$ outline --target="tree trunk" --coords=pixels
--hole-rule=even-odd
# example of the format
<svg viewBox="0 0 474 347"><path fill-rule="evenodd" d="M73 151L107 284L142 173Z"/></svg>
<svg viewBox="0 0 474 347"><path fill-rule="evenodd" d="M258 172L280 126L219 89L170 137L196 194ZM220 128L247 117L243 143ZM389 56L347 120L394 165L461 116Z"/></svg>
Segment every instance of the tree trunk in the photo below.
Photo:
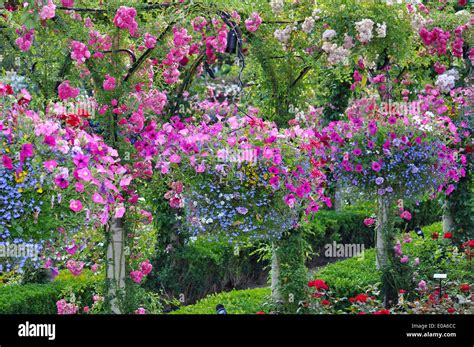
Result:
<svg viewBox="0 0 474 347"><path fill-rule="evenodd" d="M281 292L280 287L280 264L278 255L277 250L277 246L275 242L273 242L272 245L272 252L271 275L271 286L272 298L274 302L281 302L282 300Z"/></svg>
<svg viewBox="0 0 474 347"><path fill-rule="evenodd" d="M376 268L379 270L386 266L388 261L388 253L387 236L389 217L389 200L383 196L379 196L378 199L377 224L376 225Z"/></svg>
<svg viewBox="0 0 474 347"><path fill-rule="evenodd" d="M121 219L113 218L110 223L110 237L107 249L107 280L109 284L108 293L112 313L119 314L121 313L120 301L123 297L125 292L125 284L126 274L124 247L125 244L124 239L125 233Z"/></svg>

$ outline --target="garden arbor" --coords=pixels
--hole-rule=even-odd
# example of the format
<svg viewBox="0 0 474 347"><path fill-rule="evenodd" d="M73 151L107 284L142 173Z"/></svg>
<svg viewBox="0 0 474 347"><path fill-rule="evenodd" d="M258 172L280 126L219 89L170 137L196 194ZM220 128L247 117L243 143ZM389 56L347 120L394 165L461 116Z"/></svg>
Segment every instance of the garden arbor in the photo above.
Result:
<svg viewBox="0 0 474 347"><path fill-rule="evenodd" d="M463 104L455 95L447 96L455 76L444 75L439 64L434 66L438 75L436 88L410 87L419 67L433 62L412 57L414 52L425 53L419 37L420 13L406 7L341 2L338 6L324 2L316 7L311 0L288 6L282 2L258 3L257 10L264 10L263 18L246 2L240 14L227 6L217 7L207 2L174 2L152 5L134 2L129 5L91 3L89 8L74 6L73 1L62 1L62 7L49 1L32 3L26 8L12 7L3 15L2 34L10 56L18 56L35 89L35 97L18 98L9 106L15 115L27 115L40 125L52 119L60 125L41 139L55 152L64 150L58 161L68 162L67 170L44 165L54 182L50 191L56 200L69 199L66 210L77 219L93 216L104 232L108 302L113 313L131 312L130 285L139 284L152 268L141 248L145 242L141 226L151 223L151 201L144 199L167 189L163 197L175 209L183 210L184 225L194 236L200 233L223 233L232 242L273 241L272 284L275 299L287 301L287 295L305 289L304 258L298 232L287 232L298 228L300 220L323 208L332 206L328 192L343 183L359 187L378 201L376 240L378 267L390 266L393 206L398 199L426 197L426 191L452 191L450 185L466 177L462 156L467 152L458 144L468 142L469 135L460 138L461 122L452 123L444 108L454 110ZM459 42L469 29L457 24L469 19L463 13L451 21L453 58L446 59L445 65L471 64L472 56L459 56ZM401 114L376 104L388 100L407 100L420 98L424 108L418 114ZM226 84L236 84L239 90L228 93L207 89L207 82L219 74ZM62 103L77 101L80 94L87 99L92 112L68 112ZM432 28L422 38L425 46L440 50L440 31ZM277 254L295 256L282 266ZM71 261L70 270L80 272L81 266ZM97 157L107 145L105 163ZM282 278L290 285L280 293ZM61 147L67 141L77 152ZM93 201L79 196L86 191ZM375 102L367 102L375 95L381 97ZM149 182L160 182L159 190ZM24 149L25 157L29 157L29 146ZM225 64L237 57L236 64ZM2 165L11 167L7 158ZM255 84L245 83L253 77Z"/></svg>

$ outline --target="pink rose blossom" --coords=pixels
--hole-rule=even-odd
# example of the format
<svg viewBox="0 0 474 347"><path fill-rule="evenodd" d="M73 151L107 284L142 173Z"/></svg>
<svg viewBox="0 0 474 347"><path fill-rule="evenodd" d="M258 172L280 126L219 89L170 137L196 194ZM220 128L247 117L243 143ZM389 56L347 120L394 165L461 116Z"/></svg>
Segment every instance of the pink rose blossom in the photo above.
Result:
<svg viewBox="0 0 474 347"><path fill-rule="evenodd" d="M145 315L146 314L146 310L142 307L138 308L136 311L135 309L135 314L141 315Z"/></svg>
<svg viewBox="0 0 474 347"><path fill-rule="evenodd" d="M410 212L405 210L405 211L402 212L400 216L402 218L408 221L410 221L412 218L412 216Z"/></svg>
<svg viewBox="0 0 474 347"><path fill-rule="evenodd" d="M16 45L18 46L20 50L24 52L28 51L31 47L34 37L34 29L27 30L25 27L23 27L16 32L21 35L22 35L15 40Z"/></svg>
<svg viewBox="0 0 474 347"><path fill-rule="evenodd" d="M60 300L56 302L57 312L59 315L63 315L76 314L78 309L78 306L72 303L65 302L67 301L63 299Z"/></svg>
<svg viewBox="0 0 474 347"><path fill-rule="evenodd" d="M246 27L249 32L255 32L262 23L262 19L261 18L257 12L253 12L248 19L245 20L245 23Z"/></svg>
<svg viewBox="0 0 474 347"><path fill-rule="evenodd" d="M121 29L128 29L131 36L138 36L138 25L135 19L137 13L135 8L123 6L120 6L115 16L113 21L116 26Z"/></svg>
<svg viewBox="0 0 474 347"><path fill-rule="evenodd" d="M149 260L147 260L141 263L141 272L145 275L147 275L152 271L153 267Z"/></svg>
<svg viewBox="0 0 474 347"><path fill-rule="evenodd" d="M61 0L62 6L65 7L73 7L74 5L74 0Z"/></svg>
<svg viewBox="0 0 474 347"><path fill-rule="evenodd" d="M41 20L45 20L50 19L55 17L55 11L56 7L53 2L52 0L49 0L47 5L46 5L42 8L40 12L40 16Z"/></svg>
<svg viewBox="0 0 474 347"><path fill-rule="evenodd" d="M135 283L140 284L143 278L143 273L140 271L132 271L130 274L131 279L135 282Z"/></svg>
<svg viewBox="0 0 474 347"><path fill-rule="evenodd" d="M65 80L59 85L58 90L58 95L60 99L64 101L70 98L74 98L78 96L79 94L79 88L74 88L69 85L69 81Z"/></svg>
<svg viewBox="0 0 474 347"><path fill-rule="evenodd" d="M375 224L375 219L371 218L365 218L364 220L364 224L367 226L369 226Z"/></svg>
<svg viewBox="0 0 474 347"><path fill-rule="evenodd" d="M78 41L72 41L70 47L71 45L71 58L76 61L77 61L78 64L82 64L86 61L85 60L90 58L91 54L86 45Z"/></svg>
<svg viewBox="0 0 474 347"><path fill-rule="evenodd" d="M157 41L156 37L148 33L145 33L144 38L145 43L145 47L149 49L153 49L155 46Z"/></svg>
<svg viewBox="0 0 474 347"><path fill-rule="evenodd" d="M103 83L103 89L107 91L110 91L115 89L116 87L116 79L113 77L107 74L106 73Z"/></svg>

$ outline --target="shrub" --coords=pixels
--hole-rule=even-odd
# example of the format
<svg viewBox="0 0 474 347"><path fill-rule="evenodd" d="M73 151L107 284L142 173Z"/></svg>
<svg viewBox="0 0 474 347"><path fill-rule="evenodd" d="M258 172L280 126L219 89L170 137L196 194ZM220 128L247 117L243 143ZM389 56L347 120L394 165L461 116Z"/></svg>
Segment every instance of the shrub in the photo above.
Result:
<svg viewBox="0 0 474 347"><path fill-rule="evenodd" d="M92 294L98 282L99 277L93 275L89 272L85 272L79 276L75 277L68 273L62 273L52 282L45 284L6 285L0 287L0 314L57 314L56 303L61 297L62 291L69 287L78 297L82 297L84 303L89 303L92 299Z"/></svg>
<svg viewBox="0 0 474 347"><path fill-rule="evenodd" d="M366 249L374 246L374 242L375 238L373 229L364 225L364 219L370 216L375 209L373 205L371 209L369 202L348 207L341 211L328 210L318 211L309 222L303 224L303 230L306 238L316 256L323 254L325 244L330 244L334 242L348 244L363 244ZM408 222L400 220L394 226L402 230L412 230L418 226L423 227L441 220L442 210L439 200L427 200L417 204L406 204L405 208L412 212L412 219Z"/></svg>
<svg viewBox="0 0 474 347"><path fill-rule="evenodd" d="M228 314L254 314L257 312L264 310L264 303L269 295L271 294L269 288L254 288L256 289L238 290L233 290L229 292L225 292L211 295L197 302L196 304L184 307L172 312L172 314L216 314L215 308L217 304L223 304Z"/></svg>
<svg viewBox="0 0 474 347"><path fill-rule="evenodd" d="M189 242L184 245L178 245L168 253L163 252L154 261L154 269L146 285L147 289L156 291L160 286L168 296L175 297L183 293L186 303L191 303L211 293L233 288L241 288L257 282L259 283L265 280L265 274L263 270L264 264L257 261L258 256L250 254L253 250L245 247L237 252L233 245L224 239L216 241L212 241L203 236L199 236L194 242Z"/></svg>
<svg viewBox="0 0 474 347"><path fill-rule="evenodd" d="M317 255L324 253L324 245L334 242L341 243L364 244L365 248L373 247L374 243L374 235L372 229L364 225L363 221L369 214L365 211L358 211L354 210L348 211L331 211L319 211L314 216L312 220L307 223L303 224L303 231L314 253Z"/></svg>
<svg viewBox="0 0 474 347"><path fill-rule="evenodd" d="M446 242L442 240L442 224L439 222L422 228L425 235L424 239L419 238L414 232L409 233L413 239L412 243L404 244L404 254L408 255L411 260L417 257L421 260L417 271L420 278L431 280L434 273L447 273L449 278L468 283L472 283L474 280L472 272L472 264L464 262L460 263L448 252L442 251L447 247L440 247L439 242ZM363 258L352 258L330 264L311 276L314 278L319 278L326 281L336 296L341 297L355 296L369 286L377 283L381 281L381 271L376 271L375 264L375 249L370 249L365 251ZM431 240L431 234L436 232L440 235L440 240Z"/></svg>
<svg viewBox="0 0 474 347"><path fill-rule="evenodd" d="M364 256L359 258L357 257L352 258L328 265L312 276L315 278L319 278L325 280L334 294L339 297L344 297L355 296L368 286L380 282L381 277L381 273L375 269L375 249L369 249L364 252Z"/></svg>

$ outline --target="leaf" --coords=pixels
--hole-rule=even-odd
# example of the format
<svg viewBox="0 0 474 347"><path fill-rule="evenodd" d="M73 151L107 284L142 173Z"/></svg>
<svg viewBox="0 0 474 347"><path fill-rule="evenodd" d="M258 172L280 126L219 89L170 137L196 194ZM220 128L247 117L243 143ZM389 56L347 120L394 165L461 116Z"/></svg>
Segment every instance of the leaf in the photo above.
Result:
<svg viewBox="0 0 474 347"><path fill-rule="evenodd" d="M28 29L34 29L35 25L38 21L37 19L38 19L36 14L30 13L26 11L26 12L23 13L21 17L22 24Z"/></svg>
<svg viewBox="0 0 474 347"><path fill-rule="evenodd" d="M363 75L362 81L361 82L361 86L364 87L366 86L367 80L367 75Z"/></svg>

